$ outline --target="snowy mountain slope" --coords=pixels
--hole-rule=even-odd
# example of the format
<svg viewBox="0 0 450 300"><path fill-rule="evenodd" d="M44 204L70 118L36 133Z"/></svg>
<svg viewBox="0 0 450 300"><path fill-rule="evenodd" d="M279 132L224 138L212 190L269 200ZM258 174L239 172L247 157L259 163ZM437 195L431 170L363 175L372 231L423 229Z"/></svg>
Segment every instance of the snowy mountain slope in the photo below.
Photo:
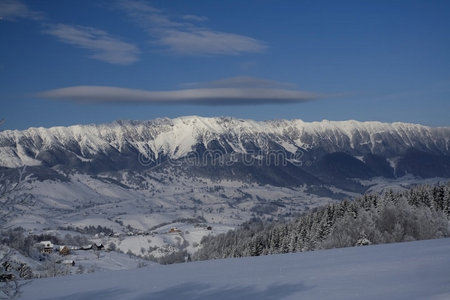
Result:
<svg viewBox="0 0 450 300"><path fill-rule="evenodd" d="M206 149L220 150L225 152L246 153L255 149L282 149L289 153L295 153L300 149L304 151L319 150L326 153L347 152L353 155L364 155L368 153L385 155L390 157L412 148L422 151L438 154L450 154L450 127L434 128L414 124L346 121L337 122L327 121L307 123L300 120L267 121L263 122L230 118L208 118L194 116L172 119L158 119L150 121L119 121L105 125L80 125L67 127L39 128L32 128L22 131L0 131L0 165L7 167L44 164L51 165L62 163L62 158L66 159L65 164L88 163L105 155L110 156L114 154L124 156L151 153L155 159L161 156L177 159L186 155L200 144Z"/></svg>
<svg viewBox="0 0 450 300"><path fill-rule="evenodd" d="M32 173L41 181L46 179L64 181L70 173L77 172L93 175L130 170L139 173L154 170L171 173L175 177L180 175L218 180L228 180L286 187L296 187L304 185L333 186L351 192L362 193L367 189L357 181L378 177L397 178L410 174L423 178L450 178L450 127L434 128L414 124L346 121L338 122L327 121L307 123L300 120L286 120L261 122L228 118L206 118L193 116L173 119L159 119L148 121L118 121L111 124L45 128L32 128L22 131L0 131L0 167L12 168L27 165ZM138 186L140 178L138 173L134 180Z"/></svg>
<svg viewBox="0 0 450 300"><path fill-rule="evenodd" d="M293 254L210 261L164 266L152 266L135 270L93 274L35 280L24 287L21 299L89 299L163 299L167 300L234 299L257 300L266 299L419 299L441 300L450 298L450 287L448 279L450 278L450 239L442 239L405 243L338 249Z"/></svg>

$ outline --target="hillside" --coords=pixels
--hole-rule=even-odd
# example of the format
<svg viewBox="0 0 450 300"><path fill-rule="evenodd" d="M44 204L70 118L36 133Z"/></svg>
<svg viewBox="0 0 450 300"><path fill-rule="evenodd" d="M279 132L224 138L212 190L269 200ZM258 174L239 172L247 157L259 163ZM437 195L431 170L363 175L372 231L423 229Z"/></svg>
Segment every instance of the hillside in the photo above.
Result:
<svg viewBox="0 0 450 300"><path fill-rule="evenodd" d="M161 266L154 266L128 271L121 271L36 280L25 286L21 299L39 300L48 299L105 299L109 300L118 299L186 300L235 299L255 300L268 299L400 299L427 299L431 300L446 299L450 298L450 288L448 281L450 274L450 239L440 239L416 242L327 250L295 254L274 255L270 256L220 260Z"/></svg>

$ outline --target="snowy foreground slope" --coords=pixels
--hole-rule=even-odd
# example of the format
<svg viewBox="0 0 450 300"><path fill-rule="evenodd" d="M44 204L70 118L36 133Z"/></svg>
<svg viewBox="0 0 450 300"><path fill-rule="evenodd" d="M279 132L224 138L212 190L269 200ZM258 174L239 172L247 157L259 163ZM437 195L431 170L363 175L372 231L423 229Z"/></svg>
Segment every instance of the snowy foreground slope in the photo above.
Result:
<svg viewBox="0 0 450 300"><path fill-rule="evenodd" d="M24 288L22 299L65 299L69 300L82 299L150 299L154 300L231 299L380 299L450 299L450 239L441 239L406 243L329 250L292 254L199 262L164 266L157 265L134 270L89 274L49 279L35 280Z"/></svg>

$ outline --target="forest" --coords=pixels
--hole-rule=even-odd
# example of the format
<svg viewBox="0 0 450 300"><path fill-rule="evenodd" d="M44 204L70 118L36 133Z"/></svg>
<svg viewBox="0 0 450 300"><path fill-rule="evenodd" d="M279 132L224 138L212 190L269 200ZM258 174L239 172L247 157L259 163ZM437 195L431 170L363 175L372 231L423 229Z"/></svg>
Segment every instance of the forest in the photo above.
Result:
<svg viewBox="0 0 450 300"><path fill-rule="evenodd" d="M210 259L265 255L326 249L429 239L448 237L450 233L449 219L450 213L450 182L445 184L429 185L422 185L401 191L388 190L381 194L368 193L361 197L353 200L347 200L321 207L299 216L293 221L282 223L265 223L258 219L245 223L235 230L216 236L203 237L201 249L193 255L192 260L206 260Z"/></svg>

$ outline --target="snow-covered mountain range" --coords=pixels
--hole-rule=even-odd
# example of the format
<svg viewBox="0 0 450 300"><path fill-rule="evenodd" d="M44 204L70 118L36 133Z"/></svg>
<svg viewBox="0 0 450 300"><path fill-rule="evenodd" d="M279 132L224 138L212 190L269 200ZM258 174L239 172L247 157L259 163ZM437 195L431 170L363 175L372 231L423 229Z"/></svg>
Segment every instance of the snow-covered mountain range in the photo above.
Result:
<svg viewBox="0 0 450 300"><path fill-rule="evenodd" d="M450 177L450 127L434 128L416 124L345 121L304 122L300 120L255 121L223 117L219 118L208 118L192 116L173 119L159 119L148 121L119 121L104 125L79 125L67 127L33 128L22 131L0 131L0 166L11 168L23 166L63 167L96 174L105 171L129 169L139 170L151 167L163 167L176 161L176 166L189 165L191 171L203 174L213 171L214 175L226 177L230 174L236 174L266 183L295 185L302 183L332 183L347 178L395 177L411 174L423 177ZM218 158L222 163L218 168ZM192 156L196 159L193 165ZM266 173L260 176L255 173Z"/></svg>
<svg viewBox="0 0 450 300"><path fill-rule="evenodd" d="M51 164L55 162L42 153L60 150L65 150L68 157L73 159L65 163L76 161L87 162L99 155L113 152L126 155L132 152L145 154L151 151L157 156L164 155L174 158L183 157L199 145L203 145L207 150L221 148L226 152L246 153L256 147L277 146L291 153L295 153L298 149L307 150L320 149L326 152L348 152L355 155L380 154L391 156L413 148L417 150L440 154L450 154L450 127L433 128L416 124L345 121L326 121L306 123L300 120L288 120L258 122L251 120L243 120L231 118L208 118L194 116L172 119L159 119L148 121L119 121L104 125L79 125L67 127L33 128L22 131L4 131L0 133L0 165L10 167L25 165Z"/></svg>

